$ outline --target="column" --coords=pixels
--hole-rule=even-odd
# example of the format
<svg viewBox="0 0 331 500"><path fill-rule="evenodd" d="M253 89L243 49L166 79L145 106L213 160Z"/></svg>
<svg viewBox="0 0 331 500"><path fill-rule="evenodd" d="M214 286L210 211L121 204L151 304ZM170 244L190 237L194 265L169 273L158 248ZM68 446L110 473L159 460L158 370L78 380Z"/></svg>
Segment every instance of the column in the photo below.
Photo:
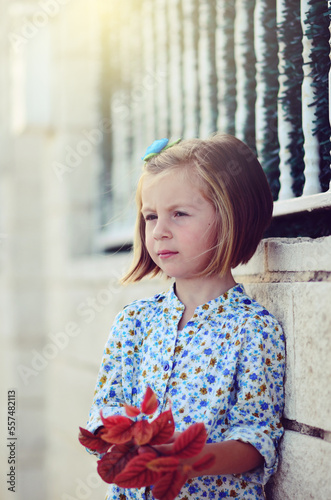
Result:
<svg viewBox="0 0 331 500"><path fill-rule="evenodd" d="M155 139L159 139L163 137L168 137L169 133L169 108L168 81L169 77L168 62L168 49L167 26L167 0L154 0L153 4L154 14L155 38L155 53L156 73L158 79L155 88L155 94L156 134Z"/></svg>
<svg viewBox="0 0 331 500"><path fill-rule="evenodd" d="M157 76L156 73L156 60L155 37L154 12L153 0L143 0L141 21L142 39L143 46L142 51L142 70L144 74L143 81L146 92L145 95L145 103L144 107L145 119L144 148L141 154L142 157L146 149L156 138L156 116L155 109ZM159 78L163 78L163 73Z"/></svg>
<svg viewBox="0 0 331 500"><path fill-rule="evenodd" d="M215 51L216 12L214 0L201 0L199 3L199 73L200 95L200 128L199 133L200 137L205 138L217 129L217 89Z"/></svg>
<svg viewBox="0 0 331 500"><path fill-rule="evenodd" d="M182 4L181 0L168 0L168 29L169 51L169 61L168 65L169 71L169 105L170 115L169 120L170 136L175 139L183 136L183 102L184 96L182 58L183 54L182 45Z"/></svg>
<svg viewBox="0 0 331 500"><path fill-rule="evenodd" d="M329 123L331 127L331 64L330 66L328 83L329 99ZM328 9L330 22L329 26L330 36L331 34L331 0L328 0ZM331 175L330 178L329 188L331 191ZM331 58L331 52L330 54L330 60Z"/></svg>
<svg viewBox="0 0 331 500"><path fill-rule="evenodd" d="M142 6L140 0L132 0L132 12L130 24L130 48L131 84L130 95L132 126L132 151L129 168L130 179L129 186L130 189L128 202L129 206L129 223L133 228L136 216L135 195L137 181L140 176L142 162L141 158L147 146L145 137L146 119L145 112L146 100L150 98L150 89L153 85L148 74L143 66L143 29L142 25L143 19Z"/></svg>
<svg viewBox="0 0 331 500"><path fill-rule="evenodd" d="M216 22L216 58L217 80L218 116L217 129L221 132L228 133L234 135L235 131L236 94L236 72L234 56L234 31L235 5L225 0L221 0L217 2Z"/></svg>
<svg viewBox="0 0 331 500"><path fill-rule="evenodd" d="M255 150L255 65L254 42L254 14L255 0L236 0L236 15L234 29L235 59L236 67L236 84L237 106L235 118L235 135Z"/></svg>
<svg viewBox="0 0 331 500"><path fill-rule="evenodd" d="M256 0L254 15L254 43L256 59L256 101L255 105L256 147L258 157L267 176L273 195L274 199L277 199L279 188L279 173L278 166L279 162L278 149L279 147L277 135L277 104L278 82L277 53L278 47L276 29L276 3L269 0Z"/></svg>
<svg viewBox="0 0 331 500"><path fill-rule="evenodd" d="M131 35L130 30L130 25L132 13L130 9L125 9L123 3L117 7L116 19L118 32L118 44L114 47L117 52L118 70L119 78L116 90L113 92L111 105L113 130L112 141L112 180L111 187L113 195L113 200L111 218L109 222L111 232L115 233L116 237L123 231L126 220L128 216L128 202L130 195L130 168L132 141L132 126L131 97L131 70L130 39Z"/></svg>
<svg viewBox="0 0 331 500"><path fill-rule="evenodd" d="M199 90L198 67L198 0L186 0L182 2L183 20L183 83L184 93L183 97L184 111L183 137L188 138L197 137L199 130Z"/></svg>
<svg viewBox="0 0 331 500"><path fill-rule="evenodd" d="M312 46L312 41L307 35L307 26L305 21L309 14L310 7L309 0L301 0L301 23L303 34L303 68L304 76L302 84L302 124L304 139L304 155L305 171L304 169L305 181L303 195L310 195L318 193L321 191L319 179L319 142L316 134L313 134L316 106L314 103L313 78L311 74L312 66L311 56Z"/></svg>
<svg viewBox="0 0 331 500"><path fill-rule="evenodd" d="M279 167L280 171L280 185L279 200L293 198L294 194L292 190L292 186L291 167L290 163L291 155L290 147L291 143L291 134L294 128L290 120L289 113L283 103L287 98L286 92L290 81L287 71L286 58L285 53L286 45L284 37L285 25L286 0L277 0L277 25L283 27L283 31L278 31L278 43L279 47L278 56L279 89L278 96L278 134L280 163Z"/></svg>

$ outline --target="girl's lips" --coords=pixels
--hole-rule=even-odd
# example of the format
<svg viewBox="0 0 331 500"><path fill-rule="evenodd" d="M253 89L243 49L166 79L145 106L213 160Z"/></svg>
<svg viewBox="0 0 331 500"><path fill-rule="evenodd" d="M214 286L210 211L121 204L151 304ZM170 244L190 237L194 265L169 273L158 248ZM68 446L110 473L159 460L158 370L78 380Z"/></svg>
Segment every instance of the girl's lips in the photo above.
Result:
<svg viewBox="0 0 331 500"><path fill-rule="evenodd" d="M168 251L170 252L163 252L158 254L158 256L162 259L166 259L171 257L177 254L179 252L172 252Z"/></svg>

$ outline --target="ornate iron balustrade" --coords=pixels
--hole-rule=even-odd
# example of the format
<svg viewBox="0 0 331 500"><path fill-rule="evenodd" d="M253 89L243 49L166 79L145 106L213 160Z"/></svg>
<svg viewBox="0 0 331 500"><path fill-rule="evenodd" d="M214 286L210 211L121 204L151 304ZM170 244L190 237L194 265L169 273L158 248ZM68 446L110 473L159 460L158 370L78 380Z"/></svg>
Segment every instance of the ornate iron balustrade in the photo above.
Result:
<svg viewBox="0 0 331 500"><path fill-rule="evenodd" d="M330 181L330 134L328 73L330 68L329 21L330 8L325 0L235 0L127 0L116 7L118 19L109 19L114 45L109 45L109 56L117 84L115 90L110 93L113 145L112 163L104 166L111 169L111 181L113 192L113 231L117 233L132 226L134 218L133 188L139 174L139 152L156 138L204 136L217 130L236 135L256 151L270 183L275 201L275 215L331 206ZM126 208L131 201L131 208Z"/></svg>

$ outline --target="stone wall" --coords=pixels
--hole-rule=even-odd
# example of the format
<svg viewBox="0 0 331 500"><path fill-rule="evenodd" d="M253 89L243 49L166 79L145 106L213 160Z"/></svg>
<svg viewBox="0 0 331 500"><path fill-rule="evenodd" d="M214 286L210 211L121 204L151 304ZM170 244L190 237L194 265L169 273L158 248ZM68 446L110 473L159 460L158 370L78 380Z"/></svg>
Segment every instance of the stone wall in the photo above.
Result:
<svg viewBox="0 0 331 500"><path fill-rule="evenodd" d="M99 157L96 147L83 134L98 124L98 43L98 13L92 0L83 0L79 3L53 0L43 2L32 0L26 2L1 0L1 20L0 59L3 70L0 80L0 145L2 153L0 160L0 309L1 366L0 391L1 400L0 498L35 499L60 498L65 489L48 471L57 471L61 478L74 478L72 455L63 470L58 455L53 454L53 449L61 449L61 456L65 457L72 441L76 442L77 429L62 432L62 421L77 403L74 397L66 407L70 395L68 379L65 386L51 381L67 373L61 364L61 354L77 331L69 325L62 336L58 332L66 325L61 318L66 318L67 305L62 299L72 300L65 293L67 269L71 269L71 257L92 254L95 220ZM7 446L7 395L14 389L16 394L15 493L8 490L9 450ZM67 163L70 148L77 149L83 140L90 148L82 150L74 166ZM59 163L64 167L62 176L57 175ZM67 446L62 447L62 440L67 441Z"/></svg>
<svg viewBox="0 0 331 500"><path fill-rule="evenodd" d="M278 472L267 486L267 500L331 499L331 366L329 360L331 349L331 318L330 309L331 287L331 237L312 240L307 238L287 239L272 239L263 241L254 257L246 266L237 270L236 278L244 283L248 293L268 308L279 320L283 326L286 338L287 354L285 391L286 395L284 418L285 434L280 447L280 466Z"/></svg>

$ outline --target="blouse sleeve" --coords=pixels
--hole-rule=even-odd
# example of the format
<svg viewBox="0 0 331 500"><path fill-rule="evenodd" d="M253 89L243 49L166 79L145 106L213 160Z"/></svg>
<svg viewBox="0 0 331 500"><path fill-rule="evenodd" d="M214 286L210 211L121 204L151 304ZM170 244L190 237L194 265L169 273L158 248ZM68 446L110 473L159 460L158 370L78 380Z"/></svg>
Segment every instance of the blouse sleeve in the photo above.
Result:
<svg viewBox="0 0 331 500"><path fill-rule="evenodd" d="M100 416L100 410L102 409L104 417L117 414L124 415L124 399L122 383L122 360L123 326L125 315L125 311L123 311L116 316L104 349L102 362L99 370L92 406L90 411L88 423L86 428L91 432L95 432L102 424Z"/></svg>
<svg viewBox="0 0 331 500"><path fill-rule="evenodd" d="M283 432L281 420L284 405L283 382L285 367L285 348L284 337L281 327L273 317L269 314L261 318L256 316L246 324L242 331L244 339L238 361L237 369L236 390L237 398L228 415L229 427L224 435L225 439L238 440L252 444L261 454L264 458L264 466L247 473L239 475L244 479L258 483L265 484L277 468L278 456L278 444Z"/></svg>

